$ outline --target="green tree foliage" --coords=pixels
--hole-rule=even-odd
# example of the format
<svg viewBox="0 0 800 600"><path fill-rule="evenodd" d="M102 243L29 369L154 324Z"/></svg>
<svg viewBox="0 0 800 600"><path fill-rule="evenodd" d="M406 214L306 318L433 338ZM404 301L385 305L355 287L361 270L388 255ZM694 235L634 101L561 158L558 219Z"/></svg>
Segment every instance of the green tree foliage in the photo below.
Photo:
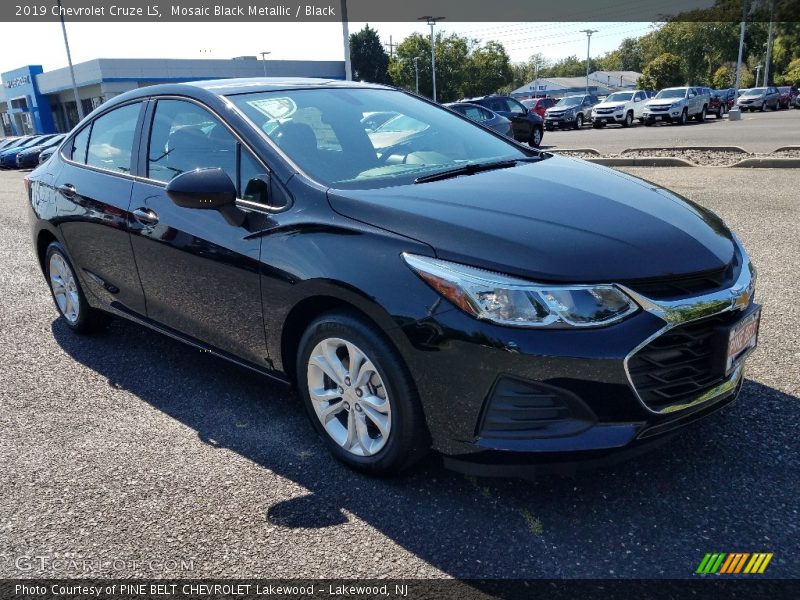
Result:
<svg viewBox="0 0 800 600"><path fill-rule="evenodd" d="M467 97L493 93L509 83L514 77L509 58L501 43L491 41L481 46L477 41L454 34L447 35L441 31L436 34L436 59L437 101L447 102ZM396 49L396 56L389 66L389 73L396 85L411 90L415 90L415 78L414 57L418 57L420 94L432 97L431 50L429 37L415 32L403 40Z"/></svg>
<svg viewBox="0 0 800 600"><path fill-rule="evenodd" d="M364 81L376 83L391 83L388 71L389 58L378 36L378 32L367 24L363 29L350 35L350 44L351 62L353 79L357 81Z"/></svg>
<svg viewBox="0 0 800 600"><path fill-rule="evenodd" d="M647 64L638 82L639 88L652 89L661 89L667 87L678 86L685 82L682 67L682 59L677 55L665 52L658 56Z"/></svg>
<svg viewBox="0 0 800 600"><path fill-rule="evenodd" d="M781 83L787 85L800 85L800 57L790 62L782 76Z"/></svg>
<svg viewBox="0 0 800 600"><path fill-rule="evenodd" d="M625 38L617 49L608 53L598 61L600 70L620 70L641 72L644 66L643 57L643 49L639 38Z"/></svg>
<svg viewBox="0 0 800 600"><path fill-rule="evenodd" d="M711 79L711 85L715 88L720 89L733 87L735 80L735 69L733 72L729 67L722 65L714 73Z"/></svg>

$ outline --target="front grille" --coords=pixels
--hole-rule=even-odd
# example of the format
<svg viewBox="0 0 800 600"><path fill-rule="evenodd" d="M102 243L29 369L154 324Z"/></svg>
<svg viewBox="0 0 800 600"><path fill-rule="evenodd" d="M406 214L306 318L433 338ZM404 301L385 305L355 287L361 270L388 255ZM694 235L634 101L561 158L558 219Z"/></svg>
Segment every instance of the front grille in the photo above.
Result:
<svg viewBox="0 0 800 600"><path fill-rule="evenodd" d="M705 294L730 287L739 275L738 261L734 261L729 266L716 270L665 278L634 280L622 282L626 286L648 298L655 300L661 300L683 298Z"/></svg>
<svg viewBox="0 0 800 600"><path fill-rule="evenodd" d="M480 437L511 439L525 439L572 435L589 427L597 419L594 415L576 395L568 390L547 384L503 376L496 382L487 399L478 433Z"/></svg>
<svg viewBox="0 0 800 600"><path fill-rule="evenodd" d="M667 111L671 107L667 106L652 106L648 107L651 112L663 112Z"/></svg>
<svg viewBox="0 0 800 600"><path fill-rule="evenodd" d="M670 406L690 401L724 381L725 377L721 367L722 360L716 353L718 328L728 325L740 317L741 313L737 311L695 321L669 330L639 350L628 360L628 371L632 382L639 396L647 407L655 411L661 411Z"/></svg>

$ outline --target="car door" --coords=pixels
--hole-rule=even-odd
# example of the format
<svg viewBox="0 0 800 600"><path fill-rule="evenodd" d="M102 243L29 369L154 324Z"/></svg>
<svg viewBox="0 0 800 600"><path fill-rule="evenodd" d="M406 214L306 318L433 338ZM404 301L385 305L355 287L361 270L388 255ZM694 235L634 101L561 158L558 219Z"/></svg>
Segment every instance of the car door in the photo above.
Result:
<svg viewBox="0 0 800 600"><path fill-rule="evenodd" d="M520 140L525 140L529 139L532 128L531 122L527 117L526 111L521 104L517 107L513 106L506 98L493 98L489 107L493 111L507 118L511 121L512 129L515 139Z"/></svg>
<svg viewBox="0 0 800 600"><path fill-rule="evenodd" d="M642 118L643 114L643 109L647 98L645 92L641 91L635 93L633 101L634 113L634 118L638 119Z"/></svg>
<svg viewBox="0 0 800 600"><path fill-rule="evenodd" d="M144 296L131 249L127 219L137 158L135 150L141 129L144 102L138 101L114 108L98 116L72 135L62 151L64 156L63 167L55 174L54 185L58 191L56 211L59 219L59 228L75 268L86 290L105 303L139 314L145 314Z"/></svg>
<svg viewBox="0 0 800 600"><path fill-rule="evenodd" d="M240 174L266 172L265 168L215 114L205 107L187 99L160 98L151 102L143 139L141 178L133 185L131 208L131 241L147 304L147 315L149 319L223 352L243 358L262 367L268 366L260 293L259 268L260 236L250 234L263 228L264 215L230 206L224 210L184 208L175 204L166 193L166 184L179 174L199 168L222 168L241 190Z"/></svg>

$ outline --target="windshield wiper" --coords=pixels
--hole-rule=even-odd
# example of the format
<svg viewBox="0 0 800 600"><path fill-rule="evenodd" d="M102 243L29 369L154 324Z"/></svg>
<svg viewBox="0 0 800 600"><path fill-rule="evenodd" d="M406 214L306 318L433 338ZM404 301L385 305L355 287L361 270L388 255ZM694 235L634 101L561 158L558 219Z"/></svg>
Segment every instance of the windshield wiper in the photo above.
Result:
<svg viewBox="0 0 800 600"><path fill-rule="evenodd" d="M470 175L485 171L515 167L519 162L536 162L543 160L544 156L536 156L481 163L470 163L457 167L418 177L414 181L415 184L437 181L452 178L463 175Z"/></svg>

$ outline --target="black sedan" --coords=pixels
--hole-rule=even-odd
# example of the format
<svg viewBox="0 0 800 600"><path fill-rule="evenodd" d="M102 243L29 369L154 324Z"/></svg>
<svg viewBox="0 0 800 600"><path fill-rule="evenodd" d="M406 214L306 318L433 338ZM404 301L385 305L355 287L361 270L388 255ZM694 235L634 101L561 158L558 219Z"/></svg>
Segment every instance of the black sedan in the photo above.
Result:
<svg viewBox="0 0 800 600"><path fill-rule="evenodd" d="M655 185L597 165L528 149L435 104L389 87L340 81L252 79L159 85L120 94L83 119L54 156L27 177L34 249L63 322L78 335L97 332L113 317L128 319L275 379L297 386L313 426L335 456L352 467L373 472L394 472L416 462L432 448L444 454L449 466L476 473L509 474L537 463L600 460L624 450L638 451L734 400L743 380L743 361L756 345L760 311L753 301L755 276L744 248L716 215ZM391 131L370 134L361 123L366 113L397 112Z"/></svg>
<svg viewBox="0 0 800 600"><path fill-rule="evenodd" d="M508 137L513 138L513 131L512 124L510 120L490 110L479 105L465 102L458 102L454 103L445 104L446 107L459 113L484 126L492 129Z"/></svg>
<svg viewBox="0 0 800 600"><path fill-rule="evenodd" d="M542 141L544 133L543 119L535 112L527 108L521 103L511 96L492 95L465 100L463 101L482 106L510 120L512 127L514 140L528 144L534 147L539 147Z"/></svg>
<svg viewBox="0 0 800 600"><path fill-rule="evenodd" d="M45 150L57 147L63 140L66 136L62 134L53 137L44 142L44 143L27 148L19 152L16 156L16 166L19 168L23 168L35 166L39 163L39 155Z"/></svg>

